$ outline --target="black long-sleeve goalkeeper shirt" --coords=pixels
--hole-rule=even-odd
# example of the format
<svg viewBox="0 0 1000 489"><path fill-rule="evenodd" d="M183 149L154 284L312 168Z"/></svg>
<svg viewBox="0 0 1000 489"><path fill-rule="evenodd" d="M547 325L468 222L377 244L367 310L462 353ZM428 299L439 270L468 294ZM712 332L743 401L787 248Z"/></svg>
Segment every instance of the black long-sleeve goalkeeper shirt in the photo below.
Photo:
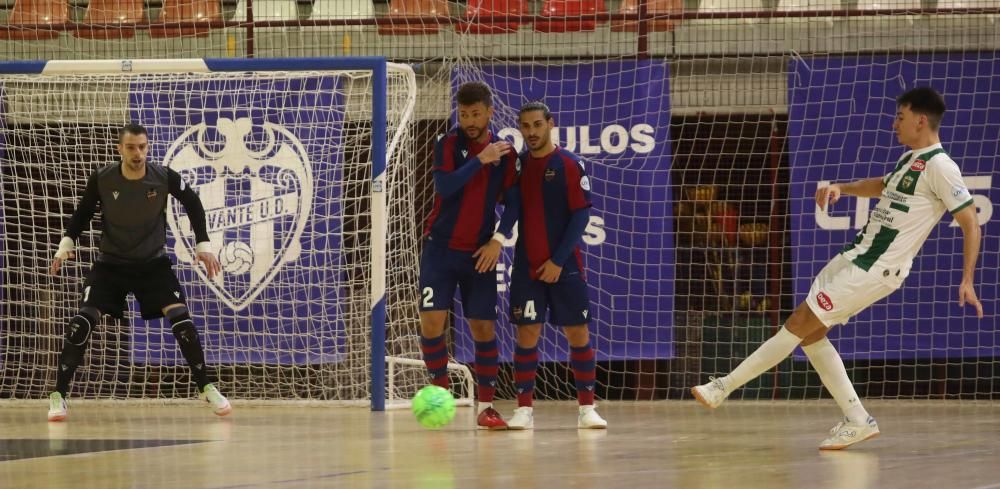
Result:
<svg viewBox="0 0 1000 489"><path fill-rule="evenodd" d="M165 255L167 194L172 195L185 207L198 243L209 241L204 208L197 194L185 183L177 172L159 165L147 164L145 176L138 180L128 180L122 174L121 162L96 170L90 177L84 194L68 225L65 235L76 240L88 226L99 206L103 223L98 260L109 263L124 264L141 263Z"/></svg>

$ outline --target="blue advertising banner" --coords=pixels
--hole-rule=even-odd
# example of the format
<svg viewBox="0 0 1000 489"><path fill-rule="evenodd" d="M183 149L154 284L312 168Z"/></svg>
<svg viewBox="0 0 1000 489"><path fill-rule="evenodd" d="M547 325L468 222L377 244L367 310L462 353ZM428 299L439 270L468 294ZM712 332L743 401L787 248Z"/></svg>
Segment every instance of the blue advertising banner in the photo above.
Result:
<svg viewBox="0 0 1000 489"><path fill-rule="evenodd" d="M669 170L671 163L669 85L668 64L662 61L618 61L582 64L540 65L492 65L469 70L457 67L452 78L455 90L463 81L482 80L493 89L496 105L512 111L494 116L493 132L511 141L519 151L525 148L516 124L516 110L529 101L543 101L552 109L556 125L554 142L582 157L592 184L592 216L581 246L590 289L591 339L600 360L668 358L672 356L674 253ZM501 360L510 361L514 345L514 326L509 323L508 291L513 240L509 241L505 260L498 265L499 314L498 333ZM567 361L568 347L558 328L546 325L539 348L541 361ZM456 325L455 355L460 361L471 362L474 358L474 345L464 321Z"/></svg>
<svg viewBox="0 0 1000 489"><path fill-rule="evenodd" d="M168 252L179 260L179 278L189 296L188 305L203 331L207 361L214 363L302 364L338 361L345 353L343 308L351 307L341 253L341 174L343 113L330 108L345 106L336 76L286 80L253 80L161 81L138 77L130 89L131 119L148 127L150 144L149 163L171 167L202 197L213 254L219 257L223 273L209 280L201 265L194 263L196 241L185 210L174 198L168 204ZM138 363L173 363L180 360L169 326L160 321L138 322L134 326L132 356Z"/></svg>
<svg viewBox="0 0 1000 489"><path fill-rule="evenodd" d="M972 309L957 306L958 286L961 280L963 233L947 212L922 248L903 287L831 333L843 358L863 359L962 358L1000 355L1000 336L996 328L997 279L1000 262L1000 221L992 214L1000 196L996 181L1000 143L1000 59L995 51L930 55L842 57L827 56L792 60L789 69L789 126L791 223L796 301L804 301L814 275L861 230L876 202L866 198L846 197L823 212L813 202L817 186L826 182L842 182L887 175L906 150L897 142L893 129L897 96L917 86L931 86L943 94L948 108L940 132L944 148L957 163L974 198L983 235L975 286L984 307L985 319L977 319Z"/></svg>

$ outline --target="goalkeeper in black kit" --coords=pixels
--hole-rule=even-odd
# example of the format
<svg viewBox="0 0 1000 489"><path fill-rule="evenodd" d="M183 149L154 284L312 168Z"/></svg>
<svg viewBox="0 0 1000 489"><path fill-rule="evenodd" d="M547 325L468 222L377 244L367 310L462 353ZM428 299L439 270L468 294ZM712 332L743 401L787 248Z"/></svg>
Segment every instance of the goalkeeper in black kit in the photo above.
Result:
<svg viewBox="0 0 1000 489"><path fill-rule="evenodd" d="M218 416L225 416L232 411L229 401L208 381L204 354L197 331L185 303L185 296L165 252L167 194L179 200L185 208L196 236L196 259L204 265L210 278L220 271L220 264L210 249L204 209L198 195L185 183L177 172L162 166L146 164L149 146L146 128L136 124L128 124L120 130L117 148L122 161L96 170L89 178L86 189L61 241L50 271L56 275L65 261L74 257L75 241L88 226L99 205L103 223L98 257L84 281L80 309L68 322L59 361L56 387L49 397L48 421L63 421L67 416L67 396L73 375L82 361L90 337L102 316L106 314L121 318L126 308L126 297L131 292L140 304L142 318L147 320L166 317L202 396Z"/></svg>

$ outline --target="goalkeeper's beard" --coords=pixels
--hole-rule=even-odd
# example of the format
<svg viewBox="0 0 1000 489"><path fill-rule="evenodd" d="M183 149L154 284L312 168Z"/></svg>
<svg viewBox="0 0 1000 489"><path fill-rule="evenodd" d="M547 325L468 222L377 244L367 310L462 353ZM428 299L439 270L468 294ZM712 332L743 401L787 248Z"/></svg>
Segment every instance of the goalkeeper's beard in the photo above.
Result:
<svg viewBox="0 0 1000 489"><path fill-rule="evenodd" d="M129 170L133 172L141 172L145 165L145 160L126 160L126 164Z"/></svg>

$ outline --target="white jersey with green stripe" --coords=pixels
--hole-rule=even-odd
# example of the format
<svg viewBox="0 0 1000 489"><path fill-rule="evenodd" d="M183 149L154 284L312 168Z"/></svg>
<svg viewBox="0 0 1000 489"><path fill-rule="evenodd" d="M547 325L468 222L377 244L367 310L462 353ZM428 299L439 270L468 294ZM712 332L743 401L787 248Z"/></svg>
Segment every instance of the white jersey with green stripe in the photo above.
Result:
<svg viewBox="0 0 1000 489"><path fill-rule="evenodd" d="M882 268L908 271L913 259L946 210L954 213L974 203L963 181L960 169L939 144L907 152L894 167L893 171L883 178L884 187L877 205L870 213L868 222L852 243L848 244L842 252L845 257L861 268L867 271L876 266Z"/></svg>

